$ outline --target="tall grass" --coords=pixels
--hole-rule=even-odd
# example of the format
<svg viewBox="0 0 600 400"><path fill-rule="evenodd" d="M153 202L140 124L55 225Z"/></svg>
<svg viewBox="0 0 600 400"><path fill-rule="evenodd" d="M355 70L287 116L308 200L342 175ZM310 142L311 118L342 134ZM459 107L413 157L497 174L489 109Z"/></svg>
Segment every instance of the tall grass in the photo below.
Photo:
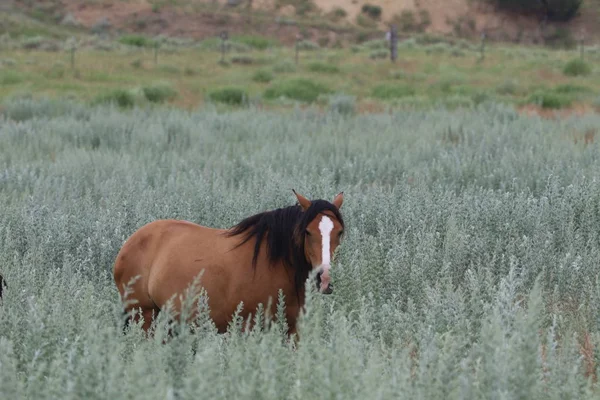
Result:
<svg viewBox="0 0 600 400"><path fill-rule="evenodd" d="M597 115L554 121L524 118L511 110L492 105L453 113L442 110L351 117L305 110L279 114L247 109L223 115L209 109L193 112L154 109L121 111L114 106L91 108L60 102L60 106L23 99L4 106L0 134L0 268L9 285L0 308L0 398L227 398L296 399L319 398L598 398L594 380L600 332L600 182L597 144L574 143L573 134L600 127ZM324 296L309 292L299 348L291 350L278 327L242 335L234 324L229 335L216 335L205 318L194 336L182 328L181 335L163 344L162 328L153 339L144 339L137 325L123 336L120 303L110 274L114 258L126 237L143 224L158 218L178 218L224 228L257 211L293 204L292 187L312 198L330 198L342 189L346 194L343 209L348 231L333 266L334 295Z"/></svg>

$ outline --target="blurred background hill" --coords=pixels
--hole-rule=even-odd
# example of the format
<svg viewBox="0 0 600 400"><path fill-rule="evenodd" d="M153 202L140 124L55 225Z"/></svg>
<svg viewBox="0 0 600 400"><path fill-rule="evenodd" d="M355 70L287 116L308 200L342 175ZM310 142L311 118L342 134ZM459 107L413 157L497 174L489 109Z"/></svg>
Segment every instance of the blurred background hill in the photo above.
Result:
<svg viewBox="0 0 600 400"><path fill-rule="evenodd" d="M297 34L302 34L304 38L331 45L358 42L378 37L394 23L402 35L421 33L449 35L462 38L476 38L484 31L490 39L516 43L537 44L576 40L582 34L592 43L597 43L600 32L600 0L445 0L213 0L29 0L3 0L1 7L1 27L3 32L61 34L61 27L75 27L90 31L105 29L110 32L176 36L200 39L217 35L224 30L233 33L258 34L276 38L284 44L294 42Z"/></svg>

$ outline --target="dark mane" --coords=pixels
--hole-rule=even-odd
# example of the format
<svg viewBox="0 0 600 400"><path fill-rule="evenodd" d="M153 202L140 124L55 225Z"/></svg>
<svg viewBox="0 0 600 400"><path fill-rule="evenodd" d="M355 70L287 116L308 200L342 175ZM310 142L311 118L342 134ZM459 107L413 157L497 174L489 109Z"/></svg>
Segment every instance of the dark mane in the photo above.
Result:
<svg viewBox="0 0 600 400"><path fill-rule="evenodd" d="M243 235L243 240L237 245L240 246L252 239L256 239L252 264L256 267L262 241L266 239L267 243L267 257L271 263L282 262L285 266L294 270L294 282L297 295L299 295L312 267L304 255L304 233L309 223L318 215L326 211L331 211L343 227L344 223L339 210L330 202L323 200L313 200L309 208L304 213L300 206L296 205L260 213L246 218L227 231L227 236L232 237L238 235Z"/></svg>

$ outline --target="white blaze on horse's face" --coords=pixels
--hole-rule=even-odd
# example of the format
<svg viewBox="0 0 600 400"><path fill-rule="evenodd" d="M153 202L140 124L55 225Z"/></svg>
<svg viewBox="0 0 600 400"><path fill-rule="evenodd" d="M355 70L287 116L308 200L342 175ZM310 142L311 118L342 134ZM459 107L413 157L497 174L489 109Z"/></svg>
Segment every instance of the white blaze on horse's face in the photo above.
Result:
<svg viewBox="0 0 600 400"><path fill-rule="evenodd" d="M322 251L321 266L323 267L327 266L329 268L331 260L330 249L331 231L333 230L334 225L330 218L324 215L321 219L319 224L319 228L321 235L322 243L321 241Z"/></svg>
<svg viewBox="0 0 600 400"><path fill-rule="evenodd" d="M331 254L330 250L331 246L331 235L334 225L332 221L329 217L324 215L321 219L319 226L322 242L321 240L322 251L321 264L318 268L322 271L320 276L321 284L319 290L322 292L328 291L330 283Z"/></svg>

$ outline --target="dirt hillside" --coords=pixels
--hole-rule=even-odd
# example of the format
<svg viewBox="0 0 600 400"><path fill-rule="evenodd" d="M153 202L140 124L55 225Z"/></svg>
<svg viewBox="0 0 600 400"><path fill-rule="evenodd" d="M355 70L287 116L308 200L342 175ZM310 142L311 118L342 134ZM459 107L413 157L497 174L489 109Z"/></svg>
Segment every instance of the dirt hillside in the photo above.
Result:
<svg viewBox="0 0 600 400"><path fill-rule="evenodd" d="M410 13L418 20L421 13L425 13L431 22L424 28L426 32L442 34L455 34L467 36L478 35L484 31L501 40L515 40L536 41L540 40L542 16L521 16L502 12L484 1L462 0L346 0L314 0L318 7L325 12L331 12L338 8L346 11L348 21L355 22L364 4L369 4L381 7L382 12L379 26L384 28L392 21L398 22L397 17L405 13ZM576 37L583 31L586 35L596 38L600 33L600 0L586 0L579 16L567 24L553 24L555 28L568 28Z"/></svg>
<svg viewBox="0 0 600 400"><path fill-rule="evenodd" d="M68 15L83 27L91 29L101 21L109 21L112 30L202 38L215 35L224 30L234 33L255 33L278 37L284 42L293 41L298 32L313 40L328 37L330 43L357 38L353 28L361 25L375 35L388 29L389 23L393 22L406 34L416 31L475 38L479 37L484 30L491 39L528 43L540 43L549 31L566 28L570 36L577 37L584 31L588 42L600 42L600 0L587 0L581 14L568 24L560 25L554 24L543 26L541 16L526 16L511 15L498 11L484 1L462 0L341 0L104 0L85 2L78 0L45 0L36 2L32 9L53 5L55 11ZM381 7L381 16L372 19L361 11L365 4Z"/></svg>

